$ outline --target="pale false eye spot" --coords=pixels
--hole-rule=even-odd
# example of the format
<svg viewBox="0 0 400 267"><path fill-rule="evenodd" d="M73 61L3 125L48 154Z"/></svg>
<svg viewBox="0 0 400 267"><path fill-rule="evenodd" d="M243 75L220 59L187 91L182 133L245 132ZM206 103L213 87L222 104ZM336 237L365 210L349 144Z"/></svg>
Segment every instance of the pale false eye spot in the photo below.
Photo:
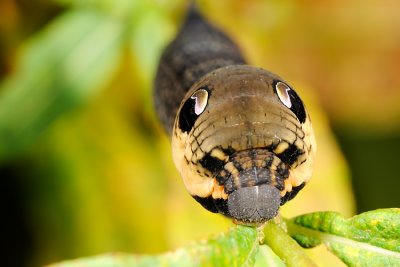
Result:
<svg viewBox="0 0 400 267"><path fill-rule="evenodd" d="M195 102L194 111L196 115L199 115L204 112L205 109L207 105L208 99L208 93L207 91L203 89L200 89L194 93L190 98L195 100Z"/></svg>
<svg viewBox="0 0 400 267"><path fill-rule="evenodd" d="M302 101L295 91L285 83L280 81L276 81L274 89L279 99L283 105L290 109L301 123L305 123L307 117L304 105Z"/></svg>
<svg viewBox="0 0 400 267"><path fill-rule="evenodd" d="M179 113L179 128L184 132L190 132L194 125L198 117L203 113L207 106L208 102L209 92L204 89L199 89L190 96L184 103Z"/></svg>
<svg viewBox="0 0 400 267"><path fill-rule="evenodd" d="M285 83L279 82L276 85L276 91L278 96L280 100L284 105L290 109L292 106L291 100L289 95L289 91L291 90Z"/></svg>

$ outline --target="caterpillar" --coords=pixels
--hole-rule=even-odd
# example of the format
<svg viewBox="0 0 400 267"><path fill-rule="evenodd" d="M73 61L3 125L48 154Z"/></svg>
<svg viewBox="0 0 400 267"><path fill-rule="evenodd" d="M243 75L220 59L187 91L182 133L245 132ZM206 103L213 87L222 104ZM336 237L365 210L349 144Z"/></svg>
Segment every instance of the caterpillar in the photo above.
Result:
<svg viewBox="0 0 400 267"><path fill-rule="evenodd" d="M192 7L177 36L165 49L160 60L154 84L154 103L158 117L171 138L173 159L189 194L205 208L211 212L223 214L240 224L259 224L274 218L278 213L280 206L295 197L311 178L316 148L316 144L310 117L303 102L292 86L275 74L261 68L248 65L239 48L230 38L215 26L205 20L196 8Z"/></svg>

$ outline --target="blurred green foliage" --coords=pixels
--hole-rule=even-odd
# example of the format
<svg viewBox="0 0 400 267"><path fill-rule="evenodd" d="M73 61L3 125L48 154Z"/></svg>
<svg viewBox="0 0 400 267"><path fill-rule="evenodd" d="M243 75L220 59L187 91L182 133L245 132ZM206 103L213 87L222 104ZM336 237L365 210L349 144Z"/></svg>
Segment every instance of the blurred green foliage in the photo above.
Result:
<svg viewBox="0 0 400 267"><path fill-rule="evenodd" d="M3 160L32 141L62 113L83 102L100 89L103 84L110 80L115 71L121 53L122 37L124 29L119 22L92 11L84 11L76 10L61 15L47 27L28 42L25 49L16 64L17 71L1 84L0 107L0 138L1 142L0 151L0 160Z"/></svg>
<svg viewBox="0 0 400 267"><path fill-rule="evenodd" d="M186 247L182 247L172 252L156 255L136 255L119 253L110 255L102 255L95 257L66 261L52 265L54 267L114 267L120 266L131 267L173 266L179 267L196 266L211 266L209 267L223 266L253 266L259 246L259 231L255 228L243 226L237 226L224 233L217 236L211 237L207 240L202 240L192 243ZM278 264L283 262L275 255L270 261Z"/></svg>
<svg viewBox="0 0 400 267"><path fill-rule="evenodd" d="M186 1L139 0L97 1L50 0L32 1L2 0L0 4L0 173L4 183L1 196L8 215L4 221L5 236L13 241L4 258L24 266L35 266L66 259L113 251L147 253L169 250L193 240L226 230L231 222L221 216L207 212L188 195L172 163L169 141L155 117L151 99L152 81L161 50L174 35L185 12ZM282 212L288 216L319 210L335 210L349 216L355 212L347 165L336 143L321 104L338 131L345 134L339 136L352 158L372 159L367 164L359 163L356 167L369 173L368 168L380 169L370 155L378 155L382 165L389 159L393 167L398 160L396 145L375 154L367 142L361 146L365 150L352 150L360 139L341 128L358 127L363 135L383 136L397 131L399 124L400 79L397 75L400 36L397 30L399 5L392 1L336 1L328 4L315 1L200 1L199 5L205 16L229 33L241 46L250 63L278 73L295 84L310 110L318 141L318 155L314 178L296 199L285 205ZM376 184L363 180L354 184L373 204L375 199L385 199L385 191L376 190ZM338 266L335 258L317 248L308 252L325 266ZM392 188L399 188L398 172L394 171L382 177L372 179Z"/></svg>

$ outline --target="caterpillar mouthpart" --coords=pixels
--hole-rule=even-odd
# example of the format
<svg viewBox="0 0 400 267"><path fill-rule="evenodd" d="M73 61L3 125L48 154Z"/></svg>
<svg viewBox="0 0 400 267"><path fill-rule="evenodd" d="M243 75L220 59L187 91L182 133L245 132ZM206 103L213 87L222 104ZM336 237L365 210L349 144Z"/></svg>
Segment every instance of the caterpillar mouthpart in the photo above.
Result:
<svg viewBox="0 0 400 267"><path fill-rule="evenodd" d="M224 185L224 189L228 197L227 203L228 213L235 221L243 223L261 223L269 220L273 218L277 215L281 202L281 195L280 190L284 190L284 180L288 177L289 171L288 166L284 163L272 152L267 149L254 149L237 152L230 156L229 160L217 177L217 180Z"/></svg>

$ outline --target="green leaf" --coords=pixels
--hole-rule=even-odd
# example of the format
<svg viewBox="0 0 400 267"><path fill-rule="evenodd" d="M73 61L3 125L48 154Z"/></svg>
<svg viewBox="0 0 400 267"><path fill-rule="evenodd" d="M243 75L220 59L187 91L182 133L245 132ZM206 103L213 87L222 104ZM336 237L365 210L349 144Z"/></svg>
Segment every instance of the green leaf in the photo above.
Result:
<svg viewBox="0 0 400 267"><path fill-rule="evenodd" d="M135 10L138 6L142 5L141 1L123 0L84 0L86 1L78 0L53 0L59 4L67 6L78 9L90 9L99 11L115 16L120 17L124 17L128 16L133 12L135 12Z"/></svg>
<svg viewBox="0 0 400 267"><path fill-rule="evenodd" d="M124 29L123 24L119 21L96 12L85 10L87 11L70 11L59 17L32 39L26 46L17 64L15 73L4 81L0 86L0 161L11 154L21 149L28 144L62 113L86 101L107 83L114 74L120 58Z"/></svg>
<svg viewBox="0 0 400 267"><path fill-rule="evenodd" d="M286 266L282 260L274 253L270 247L265 245L261 245L260 247L259 245L259 251L256 256L255 260L255 264L254 267L266 267L264 266L273 267L284 267Z"/></svg>
<svg viewBox="0 0 400 267"><path fill-rule="evenodd" d="M392 208L394 209L382 209L363 213L348 219L343 218L340 214L333 212L320 212L303 215L297 217L288 222L288 229L290 234L304 247L311 247L317 245L319 241L325 244L329 249L349 266L400 266L400 209Z"/></svg>
<svg viewBox="0 0 400 267"><path fill-rule="evenodd" d="M54 267L73 267L77 266L82 267L118 267L122 266L131 267L158 266L213 266L253 266L256 254L259 248L258 233L255 228L242 226L237 226L226 233L205 241L200 241L179 249L174 252L166 253L161 255L149 256L138 256L119 253L99 256L95 257L64 262L52 265Z"/></svg>

